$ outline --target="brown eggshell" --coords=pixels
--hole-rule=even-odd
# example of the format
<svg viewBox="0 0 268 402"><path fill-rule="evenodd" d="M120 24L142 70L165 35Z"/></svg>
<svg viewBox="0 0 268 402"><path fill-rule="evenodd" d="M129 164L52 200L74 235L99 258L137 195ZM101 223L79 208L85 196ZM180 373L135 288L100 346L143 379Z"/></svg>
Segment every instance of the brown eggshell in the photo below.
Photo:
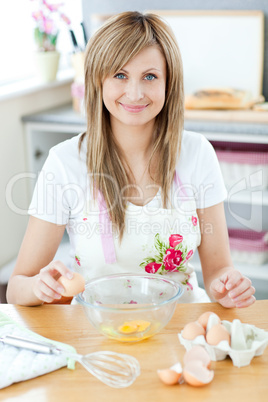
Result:
<svg viewBox="0 0 268 402"><path fill-rule="evenodd" d="M219 344L220 342L225 340L228 341L229 345L231 344L231 337L229 333L225 327L221 324L216 324L208 331L206 335L206 339L207 343L214 346Z"/></svg>
<svg viewBox="0 0 268 402"><path fill-rule="evenodd" d="M201 315L200 316L197 321L203 326L206 331L207 327L208 320L211 314L215 314L216 317L218 317L219 324L221 321L217 314L214 313L210 311L209 311L207 312L206 312Z"/></svg>
<svg viewBox="0 0 268 402"><path fill-rule="evenodd" d="M85 290L85 280L83 276L81 274L77 273L73 273L73 277L71 280L66 278L67 277L61 276L58 280L58 282L63 286L64 290L63 294L61 295L67 297L71 296L74 296L79 293Z"/></svg>
<svg viewBox="0 0 268 402"><path fill-rule="evenodd" d="M163 369L161 370L157 370L157 373L160 379L164 384L169 385L173 385L178 383L180 376L181 378L181 373L179 373L171 369Z"/></svg>
<svg viewBox="0 0 268 402"><path fill-rule="evenodd" d="M183 359L184 365L186 365L191 361L195 360L199 360L202 361L203 365L208 368L210 367L211 361L210 357L208 353L205 349L205 348L199 345L196 345L186 352Z"/></svg>
<svg viewBox="0 0 268 402"><path fill-rule="evenodd" d="M209 370L203 365L202 361L198 360L192 360L186 364L183 371L183 375L184 381L193 386L198 387L203 386L209 383L213 380L214 376L214 371Z"/></svg>
<svg viewBox="0 0 268 402"><path fill-rule="evenodd" d="M185 324L187 325L183 328L182 333L183 338L190 340L192 340L196 338L197 336L201 335L205 335L205 331L203 327L197 322L191 322L187 324Z"/></svg>

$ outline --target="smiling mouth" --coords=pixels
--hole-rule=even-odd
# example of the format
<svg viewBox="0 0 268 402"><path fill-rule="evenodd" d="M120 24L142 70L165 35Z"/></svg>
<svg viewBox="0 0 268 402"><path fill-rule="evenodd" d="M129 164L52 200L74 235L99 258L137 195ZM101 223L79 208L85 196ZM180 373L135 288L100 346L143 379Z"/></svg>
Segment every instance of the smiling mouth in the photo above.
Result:
<svg viewBox="0 0 268 402"><path fill-rule="evenodd" d="M132 113L138 113L142 111L147 108L148 104L144 105L131 105L123 104L119 102L119 103L124 109L125 110Z"/></svg>

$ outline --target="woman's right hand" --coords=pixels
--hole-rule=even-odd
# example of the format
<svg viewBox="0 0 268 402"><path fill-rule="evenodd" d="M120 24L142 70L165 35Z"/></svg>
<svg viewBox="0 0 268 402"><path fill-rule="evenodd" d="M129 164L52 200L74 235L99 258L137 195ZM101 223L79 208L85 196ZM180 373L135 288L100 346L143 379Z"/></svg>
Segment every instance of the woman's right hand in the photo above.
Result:
<svg viewBox="0 0 268 402"><path fill-rule="evenodd" d="M33 286L33 291L36 297L43 302L50 303L54 301L52 300L57 300L61 299L61 295L64 290L57 280L60 276L64 276L68 279L72 279L74 273L68 268L60 261L53 261L45 267L41 269L39 273L35 276L35 280Z"/></svg>
<svg viewBox="0 0 268 402"><path fill-rule="evenodd" d="M46 302L50 303L54 300L62 301L61 294L62 290L56 280L62 275L67 277L68 273L72 277L73 273L62 262L54 260L57 251L65 231L65 225L59 225L31 216L30 216L28 225L26 231L16 262L13 272L9 280L7 290L7 299L8 303L29 306L36 306Z"/></svg>

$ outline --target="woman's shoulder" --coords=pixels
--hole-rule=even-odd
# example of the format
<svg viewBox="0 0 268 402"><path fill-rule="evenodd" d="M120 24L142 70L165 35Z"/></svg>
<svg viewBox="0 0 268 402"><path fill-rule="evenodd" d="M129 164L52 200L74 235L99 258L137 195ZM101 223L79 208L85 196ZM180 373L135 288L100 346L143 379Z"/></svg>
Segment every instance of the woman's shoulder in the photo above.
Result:
<svg viewBox="0 0 268 402"><path fill-rule="evenodd" d="M185 157L188 161L190 157L196 159L196 158L201 159L204 157L208 157L215 152L210 142L206 138L203 134L184 130L182 134L181 149L180 154L180 158Z"/></svg>
<svg viewBox="0 0 268 402"><path fill-rule="evenodd" d="M189 149L194 150L197 148L195 147L201 146L203 147L210 143L209 142L203 134L195 132L184 130L182 134L182 143L181 141L182 148L191 148Z"/></svg>
<svg viewBox="0 0 268 402"><path fill-rule="evenodd" d="M87 170L86 158L87 152L86 140L83 141L81 145L81 149L79 149L79 142L81 138L82 134L79 134L67 140L61 142L50 149L48 156L43 167L43 171L49 171L54 173L55 177L58 177L60 181L62 177L69 180L73 180L75 182L80 181L84 181L86 176Z"/></svg>
<svg viewBox="0 0 268 402"><path fill-rule="evenodd" d="M196 198L198 208L211 206L223 201L226 196L226 192L219 164L216 153L212 145L203 134L196 133L194 132L184 131L182 137L181 148L176 169L182 183L187 184L189 188L192 188ZM205 193L205 198L201 198L204 196L204 189L206 189Z"/></svg>
<svg viewBox="0 0 268 402"><path fill-rule="evenodd" d="M196 176L200 174L200 170L205 173L209 169L211 169L211 167L217 158L214 149L212 145L206 138L203 134L198 133L184 130L182 134L181 148L176 169L182 172L187 172L186 175L192 175Z"/></svg>

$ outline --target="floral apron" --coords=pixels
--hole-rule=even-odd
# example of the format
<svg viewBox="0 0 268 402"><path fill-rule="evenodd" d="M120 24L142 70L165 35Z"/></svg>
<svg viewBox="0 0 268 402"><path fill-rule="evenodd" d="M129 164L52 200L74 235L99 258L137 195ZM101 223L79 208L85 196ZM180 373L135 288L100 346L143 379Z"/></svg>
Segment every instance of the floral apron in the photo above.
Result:
<svg viewBox="0 0 268 402"><path fill-rule="evenodd" d="M75 254L74 269L85 277L86 281L96 277L117 273L143 273L160 274L184 284L185 290L178 303L195 302L209 302L210 300L204 290L198 287L196 275L190 263L193 255L201 240L199 223L196 211L196 204L194 198L190 199L184 189L177 174L175 174L174 182L176 190L171 209L158 208L151 202L144 206L139 206L129 203L126 210L126 223L124 235L120 245L117 235L113 234L111 222L106 209L105 202L100 192L97 201L88 198L87 204L79 223L79 237ZM160 197L159 192L156 197Z"/></svg>

